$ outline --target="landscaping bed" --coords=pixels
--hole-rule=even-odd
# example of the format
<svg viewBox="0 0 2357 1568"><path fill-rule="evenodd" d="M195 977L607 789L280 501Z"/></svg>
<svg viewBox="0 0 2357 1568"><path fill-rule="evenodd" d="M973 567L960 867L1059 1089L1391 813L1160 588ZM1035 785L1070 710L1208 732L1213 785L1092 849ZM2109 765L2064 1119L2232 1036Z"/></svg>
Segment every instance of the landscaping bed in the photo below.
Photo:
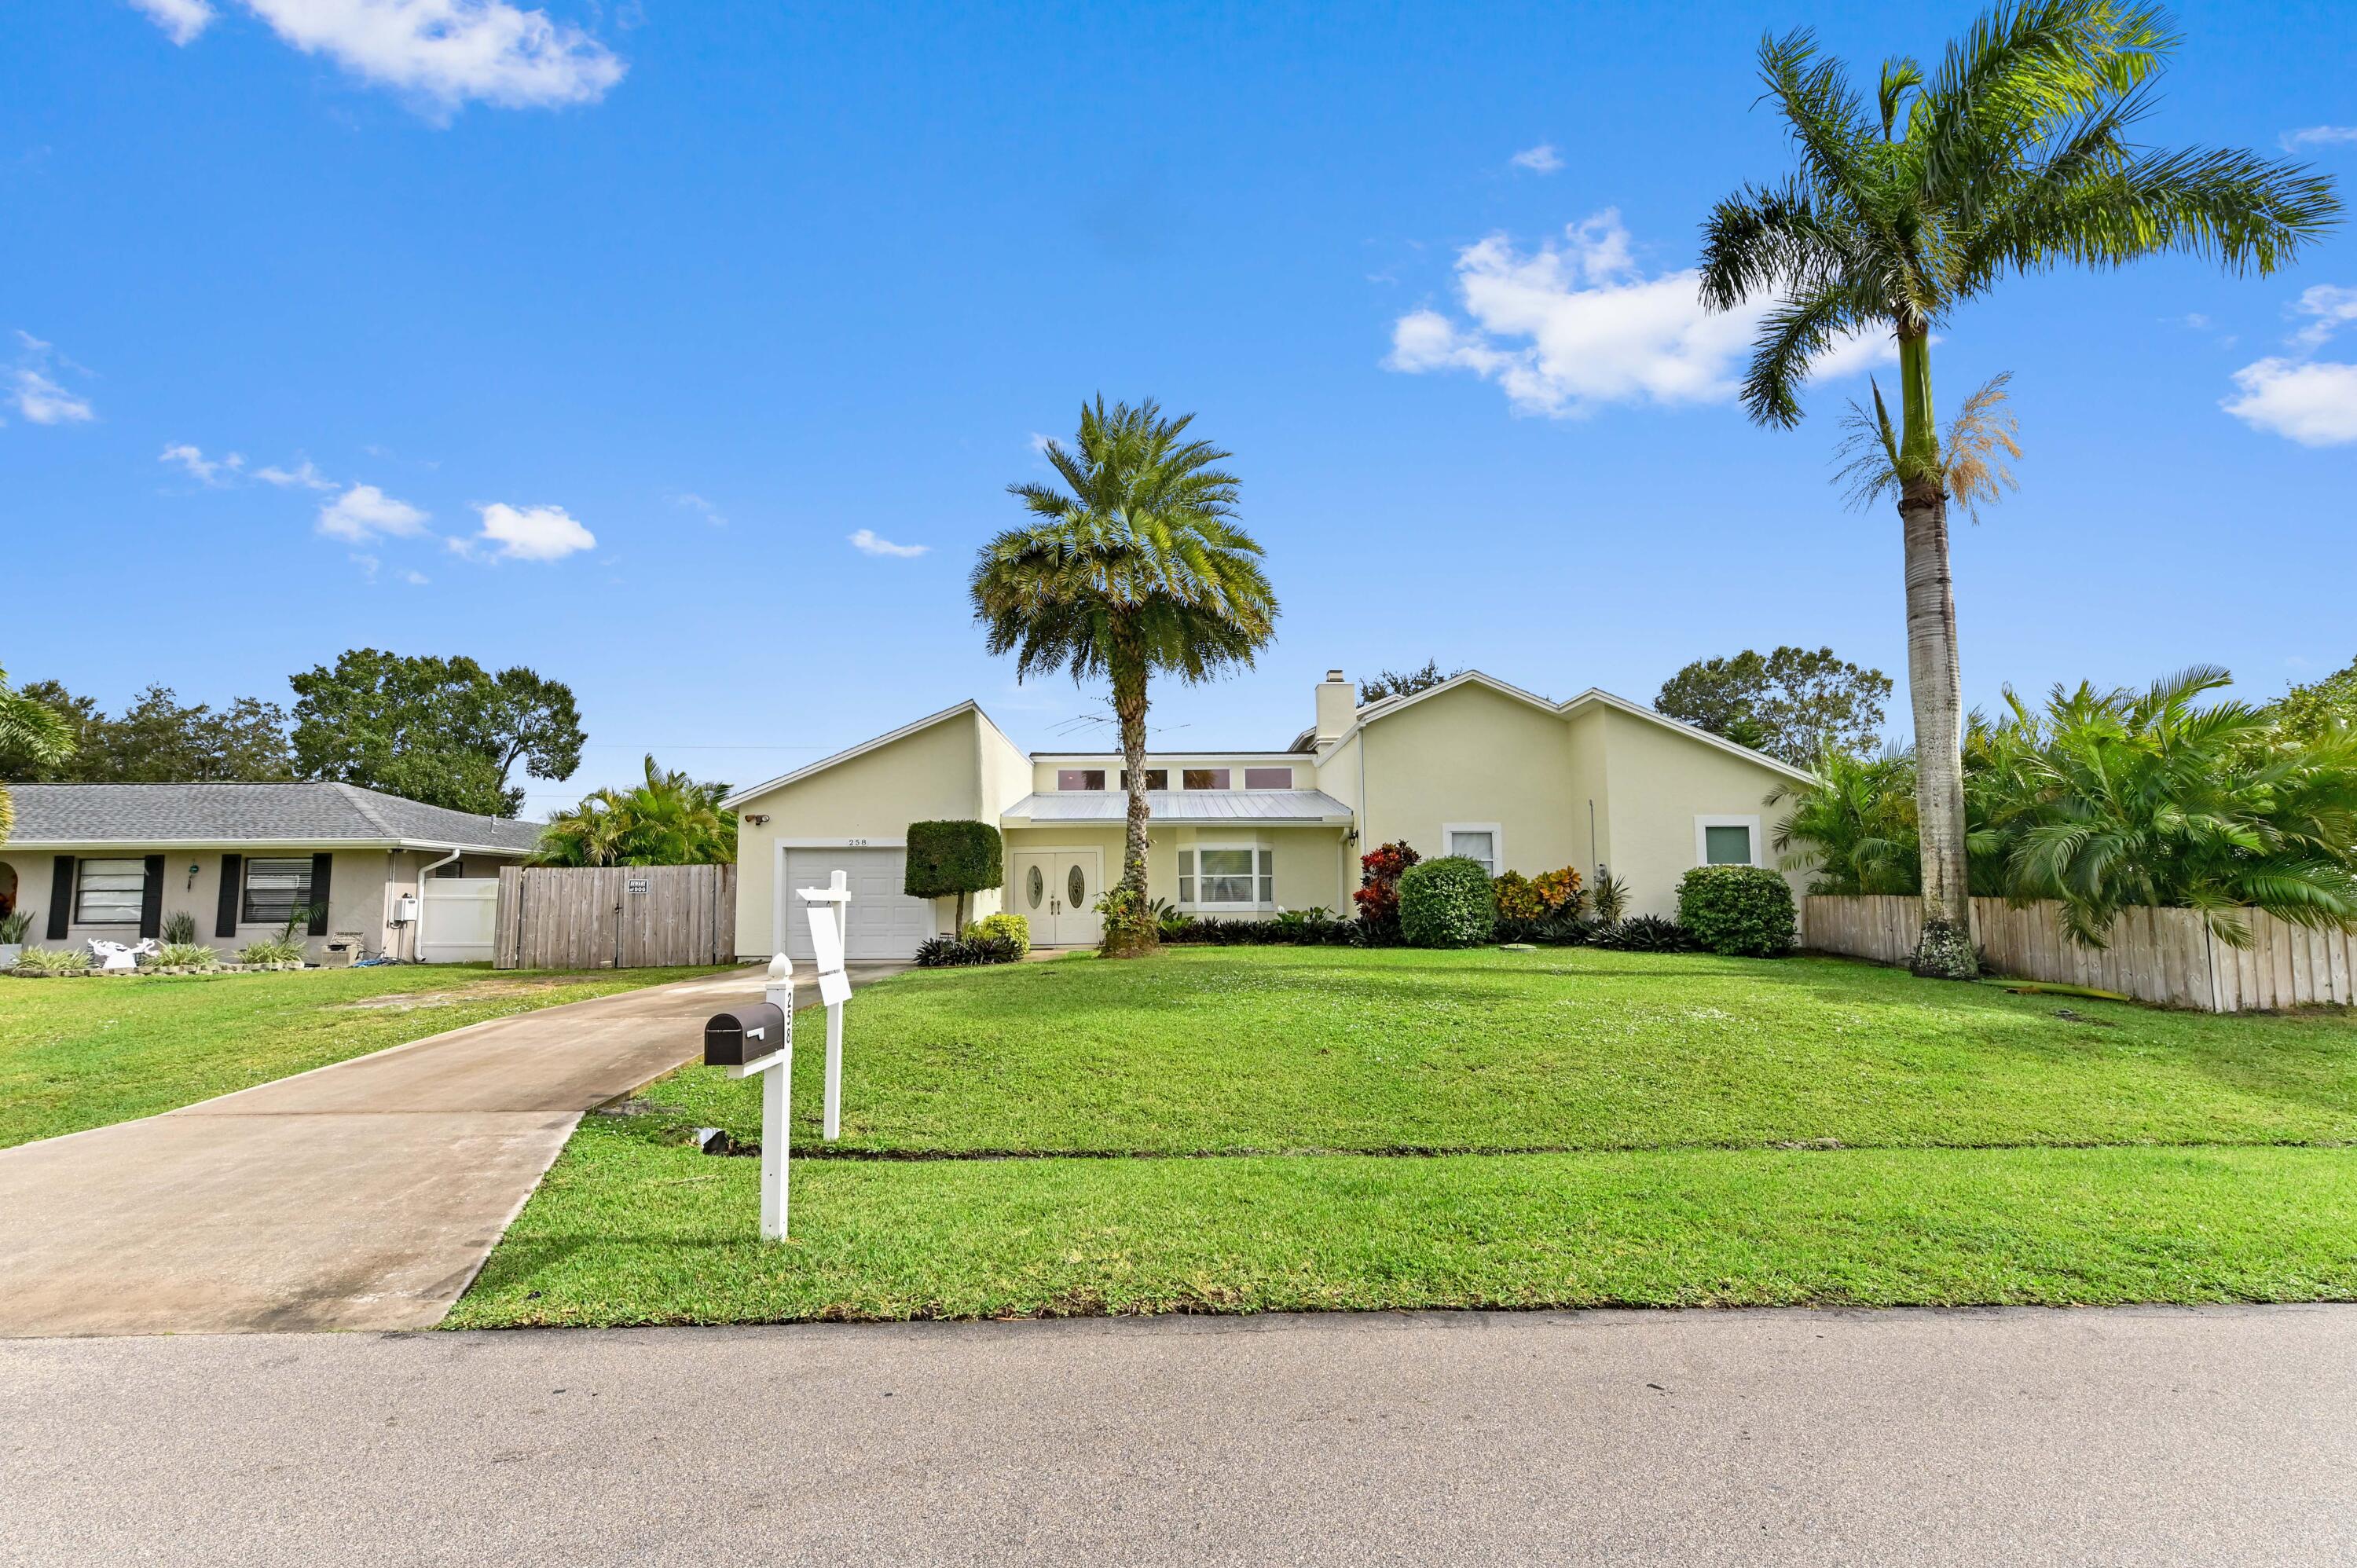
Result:
<svg viewBox="0 0 2357 1568"><path fill-rule="evenodd" d="M685 1142L697 1124L759 1139L757 1086L695 1068L652 1086L632 1116L588 1118L450 1322L456 1325L724 1321L1208 1310L1627 1304L2085 1302L2352 1299L2357 1283L2357 1025L2342 1013L2222 1018L1940 983L1842 960L1759 961L1610 952L1250 948L904 975L862 993L849 1009L843 1142L820 1147L814 1016L796 1056L793 1240L781 1249L754 1240L759 1162L696 1155Z"/></svg>

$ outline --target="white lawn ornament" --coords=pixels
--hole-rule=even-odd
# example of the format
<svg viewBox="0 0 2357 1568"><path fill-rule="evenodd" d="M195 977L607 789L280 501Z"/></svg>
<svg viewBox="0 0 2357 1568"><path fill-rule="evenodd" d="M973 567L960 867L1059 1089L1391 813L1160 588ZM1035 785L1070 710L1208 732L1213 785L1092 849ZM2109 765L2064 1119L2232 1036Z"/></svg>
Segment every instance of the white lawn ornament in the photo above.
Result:
<svg viewBox="0 0 2357 1568"><path fill-rule="evenodd" d="M88 947L101 972L116 972L135 971L139 958L155 956L160 950L155 939L143 939L135 948L104 939L89 939Z"/></svg>
<svg viewBox="0 0 2357 1568"><path fill-rule="evenodd" d="M843 1011L852 991L845 969L845 942L850 898L845 872L835 870L827 889L799 889L811 931L821 999L827 1010L823 1132L825 1141L835 1141L839 1135Z"/></svg>

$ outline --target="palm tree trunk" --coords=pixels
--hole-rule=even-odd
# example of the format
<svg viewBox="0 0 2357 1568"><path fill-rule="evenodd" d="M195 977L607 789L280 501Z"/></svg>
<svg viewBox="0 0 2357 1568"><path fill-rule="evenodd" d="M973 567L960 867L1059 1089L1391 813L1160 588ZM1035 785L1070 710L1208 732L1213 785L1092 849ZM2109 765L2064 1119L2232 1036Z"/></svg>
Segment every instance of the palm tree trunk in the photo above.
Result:
<svg viewBox="0 0 2357 1568"><path fill-rule="evenodd" d="M1918 762L1917 808L1920 833L1922 912L1921 933L1911 967L1921 976L1968 980L1977 975L1977 961L1971 936L1961 743L1962 695L1946 518L1946 496L1933 414L1925 328L1900 331L1904 433L1900 464L1910 683Z"/></svg>
<svg viewBox="0 0 2357 1568"><path fill-rule="evenodd" d="M1114 631L1111 664L1113 700L1123 749L1126 800L1125 838L1117 906L1126 905L1132 913L1125 918L1118 912L1106 922L1103 950L1109 956L1125 956L1149 951L1159 945L1156 924L1147 915L1148 806L1146 778L1147 691L1146 660L1133 630L1120 627Z"/></svg>

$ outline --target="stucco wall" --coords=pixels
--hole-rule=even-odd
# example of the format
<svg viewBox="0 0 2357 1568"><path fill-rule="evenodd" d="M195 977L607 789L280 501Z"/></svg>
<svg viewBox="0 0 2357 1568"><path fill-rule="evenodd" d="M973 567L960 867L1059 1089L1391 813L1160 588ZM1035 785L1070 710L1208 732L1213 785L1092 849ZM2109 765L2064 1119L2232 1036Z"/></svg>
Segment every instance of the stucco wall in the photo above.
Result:
<svg viewBox="0 0 2357 1568"><path fill-rule="evenodd" d="M739 817L737 946L742 955L772 951L773 885L781 839L866 839L877 843L902 843L911 822L951 819L995 820L996 813L985 814L982 719L970 709L794 783L737 802ZM758 825L742 819L765 814L769 822Z"/></svg>
<svg viewBox="0 0 2357 1568"><path fill-rule="evenodd" d="M1231 830L1166 824L1149 827L1147 865L1149 898L1178 900L1178 851L1202 843L1262 844L1273 850L1276 905L1291 910L1322 905L1347 916L1351 911L1340 884L1341 830L1337 827L1289 827ZM1015 861L1017 854L1052 848L1095 848L1100 854L1106 886L1119 879L1125 835L1119 827L1054 826L1009 829L1006 836L1008 874L1006 908L1028 914L1015 883Z"/></svg>
<svg viewBox="0 0 2357 1568"><path fill-rule="evenodd" d="M298 930L314 962L323 957L328 941L357 932L368 953L383 951L393 934L386 928L388 854L381 850L332 851L328 933L315 938ZM215 936L223 850L179 848L164 853L162 915L185 912L195 918L199 941L227 955L247 943L279 934L280 923L240 921L234 937ZM134 944L140 940L136 924L102 925L71 922L62 940L47 936L55 854L48 851L11 850L0 856L18 875L17 907L36 911L36 921L27 939L27 945L77 948L93 938ZM251 857L309 859L312 850L274 845L234 852ZM76 854L75 859L142 859L147 852L130 847Z"/></svg>
<svg viewBox="0 0 2357 1568"><path fill-rule="evenodd" d="M1772 866L1777 859L1770 843L1776 821L1791 808L1763 805L1763 798L1786 779L1779 771L1668 727L1622 713L1601 712L1611 809L1607 860L1631 889L1631 913L1675 914L1677 883L1699 860L1695 852L1695 818L1699 815L1758 817L1755 858ZM1806 878L1788 873L1797 897Z"/></svg>
<svg viewBox="0 0 2357 1568"><path fill-rule="evenodd" d="M1475 683L1422 700L1365 726L1358 739L1367 749L1363 839L1368 845L1404 840L1427 858L1446 854L1443 823L1491 822L1501 824L1502 865L1529 875L1582 861L1587 836L1583 804L1576 833L1566 786L1573 769L1567 726L1562 718Z"/></svg>
<svg viewBox="0 0 2357 1568"><path fill-rule="evenodd" d="M1610 840L1611 810L1605 709L1591 706L1570 718L1566 723L1568 755L1566 809L1571 815L1571 835L1578 849L1571 863L1580 870L1584 886L1591 885Z"/></svg>

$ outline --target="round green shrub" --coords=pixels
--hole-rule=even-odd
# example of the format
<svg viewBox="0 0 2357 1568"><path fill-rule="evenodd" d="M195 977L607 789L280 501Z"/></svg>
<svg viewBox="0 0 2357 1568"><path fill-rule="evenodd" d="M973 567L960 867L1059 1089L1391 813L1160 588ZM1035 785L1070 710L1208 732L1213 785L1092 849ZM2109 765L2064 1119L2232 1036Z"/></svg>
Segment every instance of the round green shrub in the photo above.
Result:
<svg viewBox="0 0 2357 1568"><path fill-rule="evenodd" d="M1027 918L1017 913L1001 912L984 917L969 924L962 934L968 941L988 938L998 938L1013 943L1018 958L1028 953L1031 946Z"/></svg>
<svg viewBox="0 0 2357 1568"><path fill-rule="evenodd" d="M1490 941L1496 926L1496 907L1491 880L1480 864L1465 856L1447 856L1421 862L1402 873L1398 884L1399 915L1403 938L1412 947L1462 948Z"/></svg>
<svg viewBox="0 0 2357 1568"><path fill-rule="evenodd" d="M1796 940L1795 908L1789 883L1780 873L1766 867L1740 865L1707 865L1690 870L1680 883L1678 923L1703 950L1722 956L1779 957L1790 951Z"/></svg>

